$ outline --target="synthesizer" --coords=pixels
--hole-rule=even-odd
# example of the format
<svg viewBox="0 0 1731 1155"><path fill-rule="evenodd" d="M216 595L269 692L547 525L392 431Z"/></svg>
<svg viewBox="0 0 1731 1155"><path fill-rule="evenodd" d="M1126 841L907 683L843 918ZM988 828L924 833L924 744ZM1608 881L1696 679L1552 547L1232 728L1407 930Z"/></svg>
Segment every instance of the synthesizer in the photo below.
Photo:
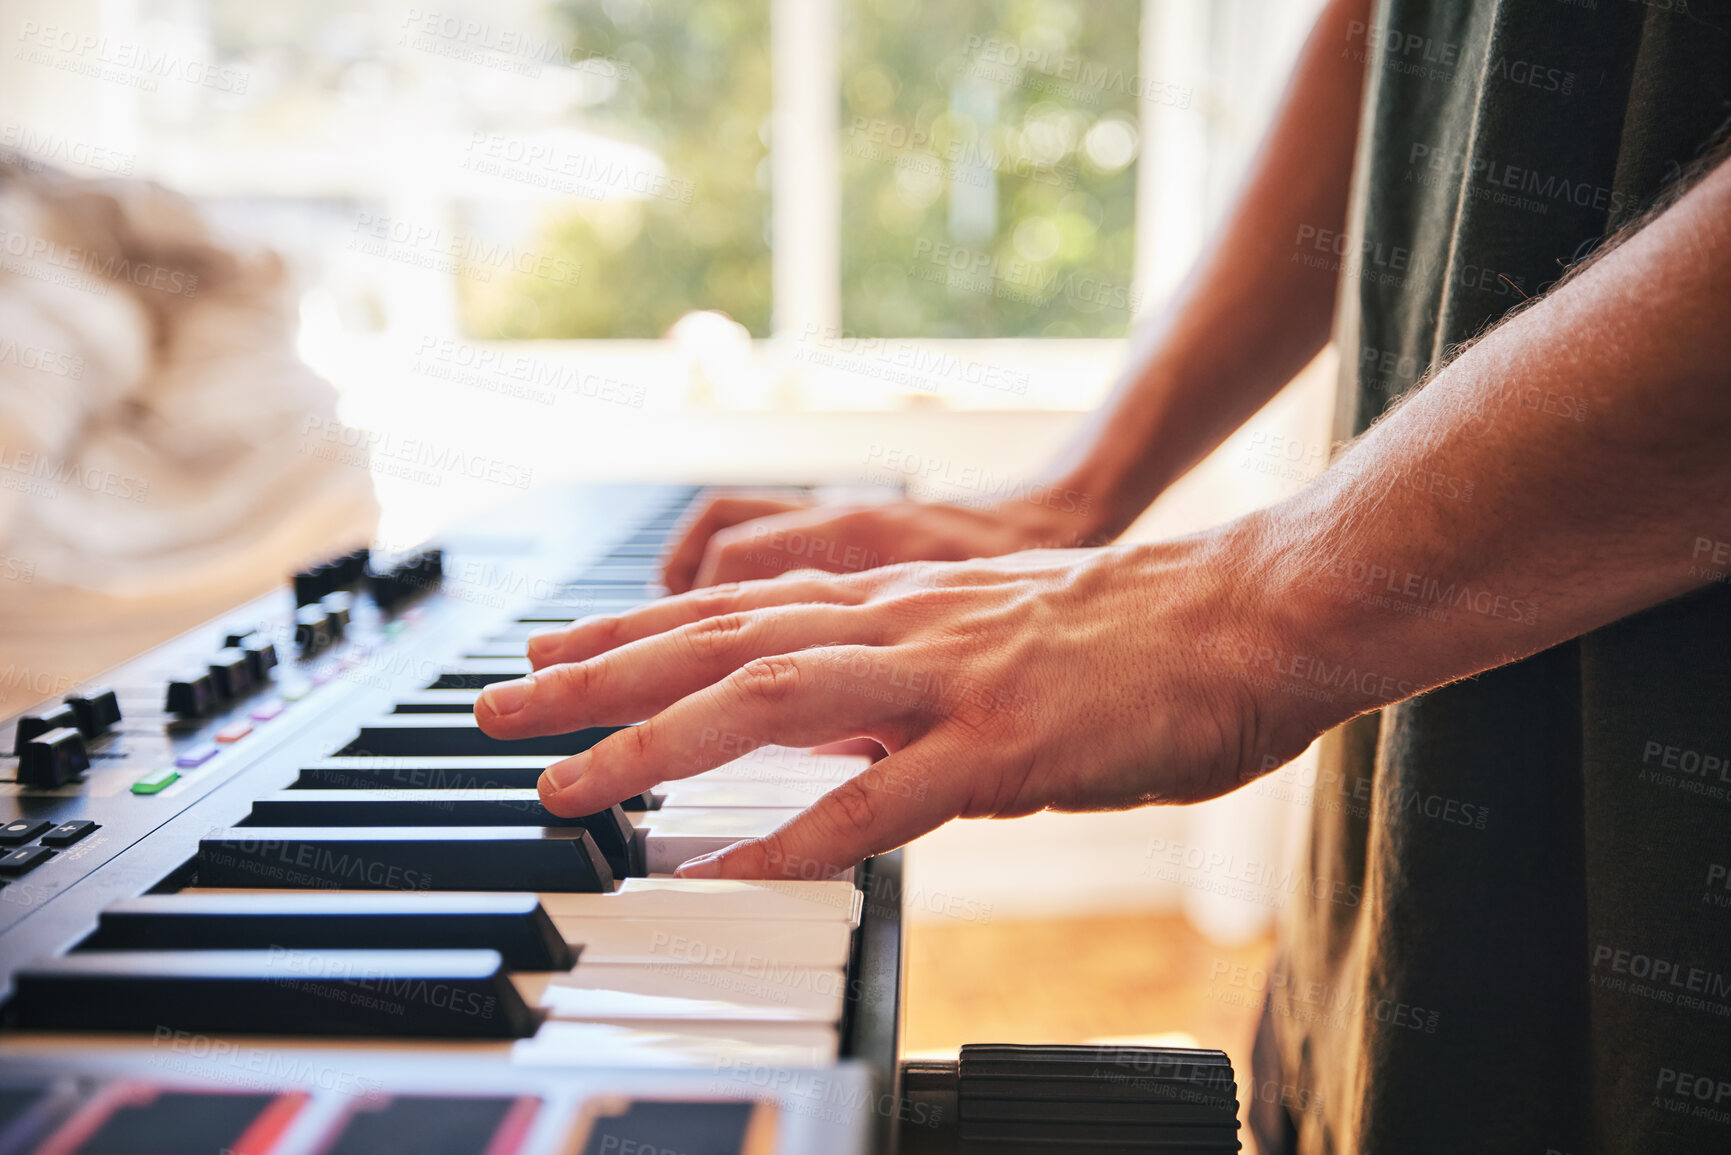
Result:
<svg viewBox="0 0 1731 1155"><path fill-rule="evenodd" d="M673 486L570 487L534 494L407 552L356 551L318 560L284 585L3 723L0 791L0 1155L378 1155L865 1155L869 1152L1064 1150L1089 1133L1088 1150L1236 1151L1236 1087L1221 1052L1104 1048L965 1048L959 1062L903 1065L901 854L879 855L840 879L750 882L672 879L679 862L774 828L867 761L771 747L580 819L553 817L534 791L542 767L606 737L608 727L520 741L493 740L474 725L472 704L484 685L526 673L525 638L534 629L656 597L656 560L697 491Z"/></svg>

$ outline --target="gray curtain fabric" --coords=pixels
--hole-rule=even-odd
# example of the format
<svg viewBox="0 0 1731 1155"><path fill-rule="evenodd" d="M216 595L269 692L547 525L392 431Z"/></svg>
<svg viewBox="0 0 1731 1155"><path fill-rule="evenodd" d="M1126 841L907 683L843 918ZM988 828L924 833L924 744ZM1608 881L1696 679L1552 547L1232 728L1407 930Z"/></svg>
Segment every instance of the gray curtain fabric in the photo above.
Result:
<svg viewBox="0 0 1731 1155"><path fill-rule="evenodd" d="M1316 877L1363 887L1364 901L1351 907L1315 899L1292 909L1258 1047L1259 1087L1277 1080L1292 1092L1255 1120L1274 1151L1583 1153L1731 1151L1731 648L1731 589L1699 542L1731 538L1722 511L1703 510L1700 538L1679 542L1674 565L1697 568L1709 587L1518 663L1364 717L1324 738L1317 804L1308 867ZM1454 345L1469 340L1636 215L1722 136L1731 117L1731 3L1702 0L1387 0L1342 54L1369 53L1369 76L1337 324L1342 370L1337 435L1361 432ZM1534 398L1562 420L1583 420L1563 398Z"/></svg>

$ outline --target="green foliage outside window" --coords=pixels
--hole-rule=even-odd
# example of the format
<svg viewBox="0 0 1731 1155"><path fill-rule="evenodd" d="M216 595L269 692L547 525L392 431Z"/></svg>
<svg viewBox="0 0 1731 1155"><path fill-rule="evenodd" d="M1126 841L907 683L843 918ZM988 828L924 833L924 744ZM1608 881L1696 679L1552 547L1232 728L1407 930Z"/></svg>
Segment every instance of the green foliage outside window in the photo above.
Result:
<svg viewBox="0 0 1731 1155"><path fill-rule="evenodd" d="M1136 75L1138 0L842 0L842 90L839 95L843 325L852 333L887 336L1121 336L1138 302L1131 284L1136 125L1148 102L1187 102L1189 96L1146 84ZM465 321L479 337L654 337L693 308L724 310L758 336L768 335L771 315L768 160L770 99L768 0L561 0L576 58L592 55L623 61L630 71L611 98L584 114L583 127L646 146L661 156L671 177L690 184L690 200L574 201L550 214L535 247L583 266L576 286L524 276L464 286Z"/></svg>

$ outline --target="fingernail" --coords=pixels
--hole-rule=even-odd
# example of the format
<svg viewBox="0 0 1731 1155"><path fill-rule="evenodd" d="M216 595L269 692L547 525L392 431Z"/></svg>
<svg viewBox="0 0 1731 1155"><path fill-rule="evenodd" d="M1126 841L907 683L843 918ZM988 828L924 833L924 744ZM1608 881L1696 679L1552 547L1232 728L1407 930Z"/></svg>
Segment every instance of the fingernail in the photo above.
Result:
<svg viewBox="0 0 1731 1155"><path fill-rule="evenodd" d="M564 790L575 784L583 775L585 755L577 755L549 765L543 772L543 779L555 792Z"/></svg>
<svg viewBox="0 0 1731 1155"><path fill-rule="evenodd" d="M679 866L674 873L676 877L698 879L712 879L721 877L722 854L718 852L695 858Z"/></svg>
<svg viewBox="0 0 1731 1155"><path fill-rule="evenodd" d="M533 630L527 638L527 653L532 659L537 656L551 656L558 653L562 648L564 629L559 627L552 627Z"/></svg>
<svg viewBox="0 0 1731 1155"><path fill-rule="evenodd" d="M526 677L491 684L482 691L480 700L496 716L507 716L520 711L527 704L534 687L534 677Z"/></svg>

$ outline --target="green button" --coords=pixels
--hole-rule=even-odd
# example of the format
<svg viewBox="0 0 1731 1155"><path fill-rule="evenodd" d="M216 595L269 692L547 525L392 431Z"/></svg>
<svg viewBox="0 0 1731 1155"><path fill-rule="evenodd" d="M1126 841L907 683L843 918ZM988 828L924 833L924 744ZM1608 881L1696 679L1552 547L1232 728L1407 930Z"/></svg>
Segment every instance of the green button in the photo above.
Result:
<svg viewBox="0 0 1731 1155"><path fill-rule="evenodd" d="M155 794L178 780L180 775L174 767L163 767L150 773L134 782L131 787L132 793L144 795Z"/></svg>

